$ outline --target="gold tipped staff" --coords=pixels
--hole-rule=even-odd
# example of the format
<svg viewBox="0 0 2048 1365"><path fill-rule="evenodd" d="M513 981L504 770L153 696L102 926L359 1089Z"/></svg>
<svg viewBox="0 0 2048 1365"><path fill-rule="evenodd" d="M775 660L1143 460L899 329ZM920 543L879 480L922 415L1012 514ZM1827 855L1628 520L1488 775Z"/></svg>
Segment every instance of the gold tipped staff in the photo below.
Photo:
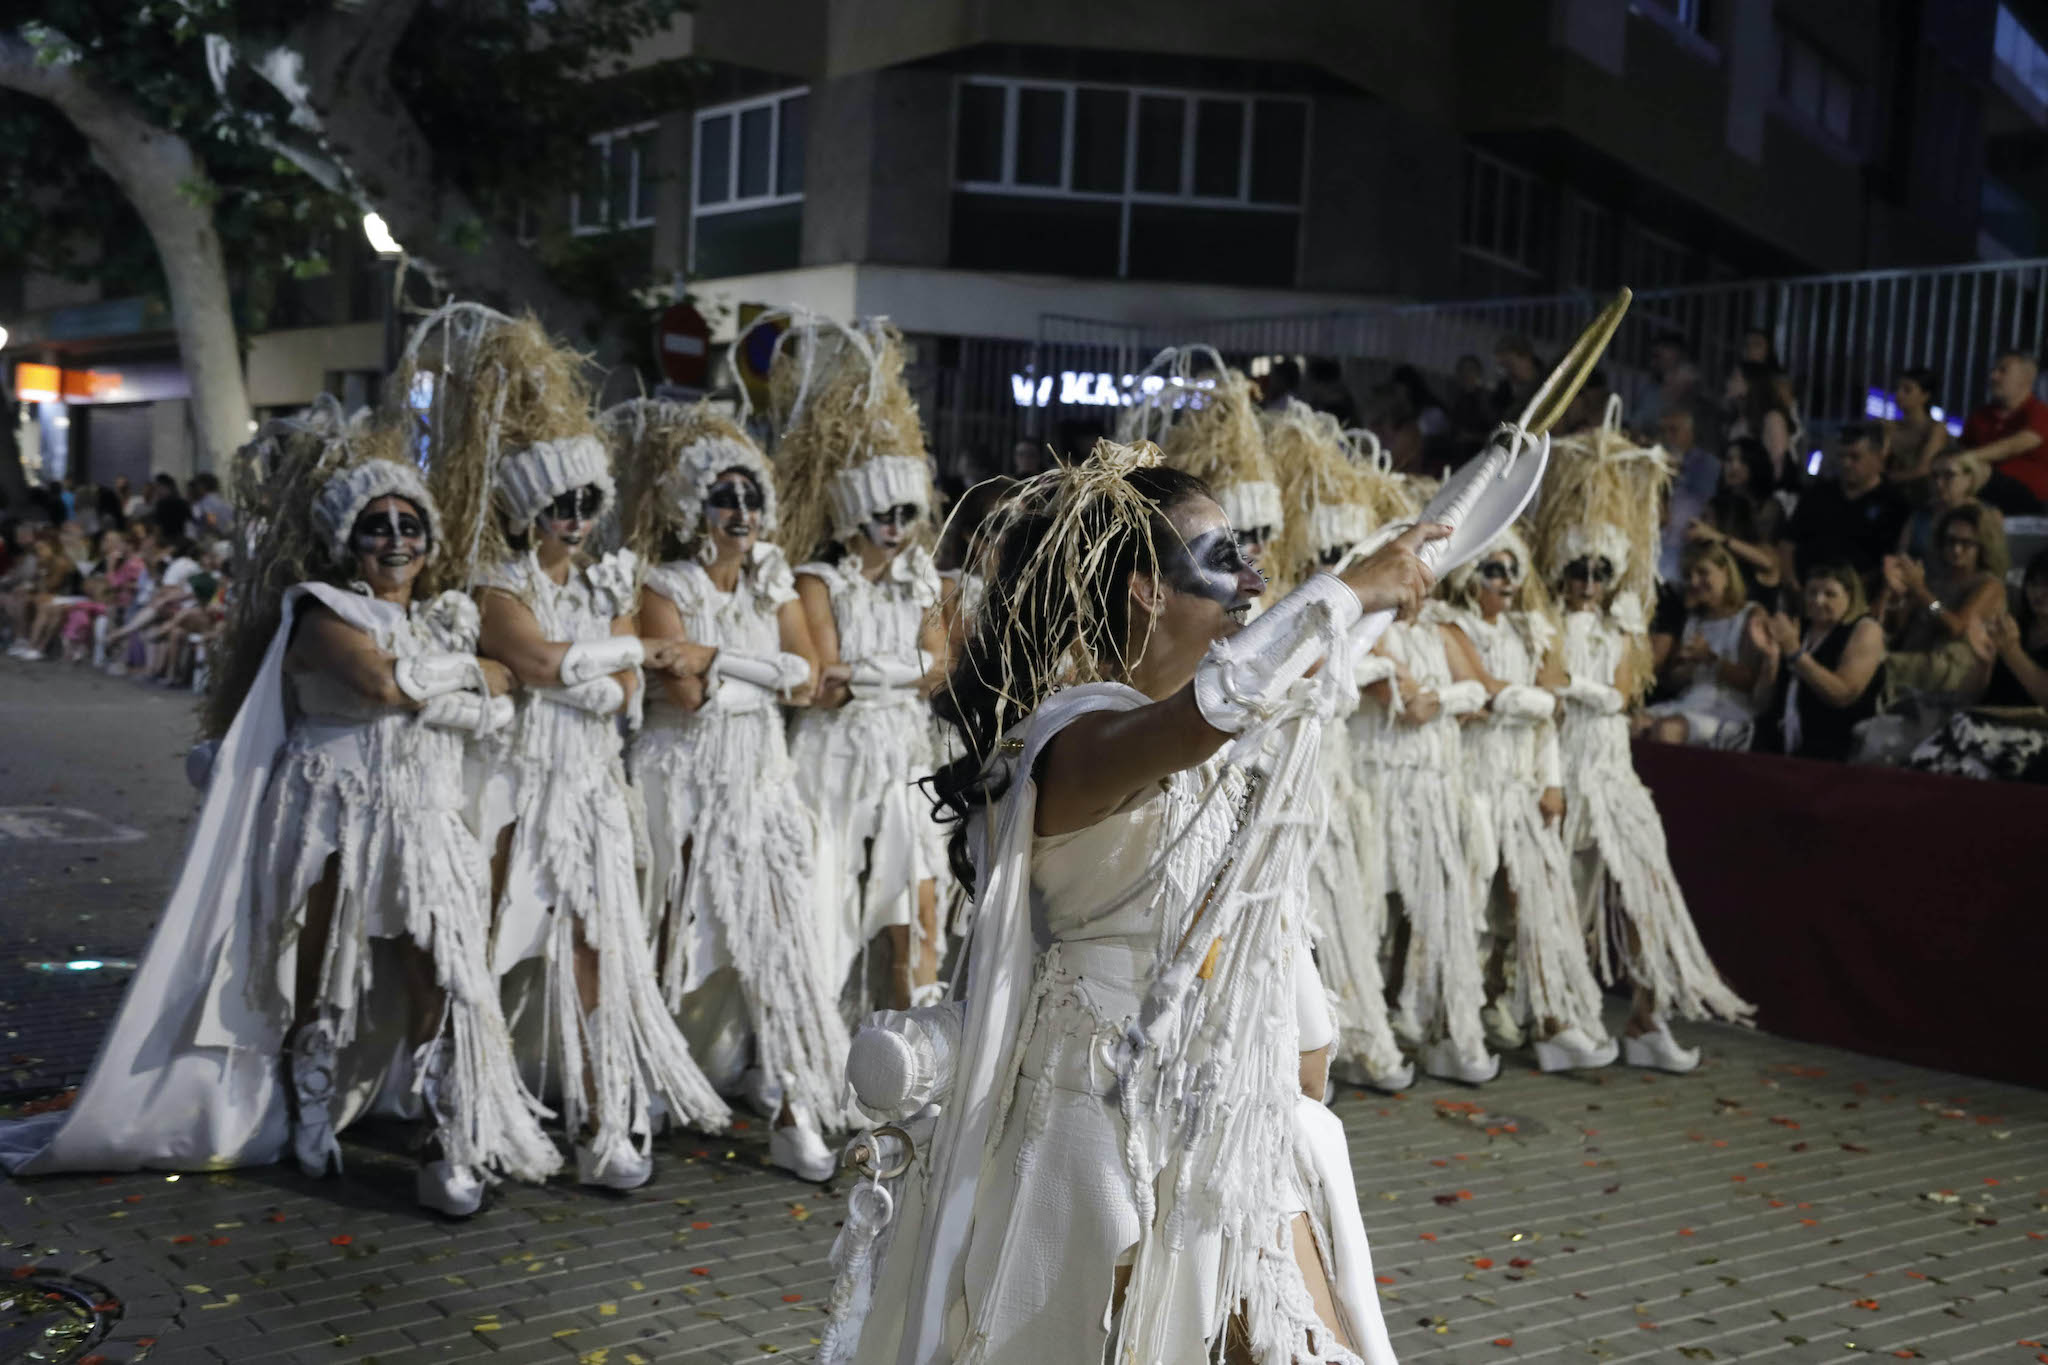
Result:
<svg viewBox="0 0 2048 1365"><path fill-rule="evenodd" d="M1613 299L1587 326L1531 398L1516 423L1532 437L1542 435L1564 415L1610 343L1630 305L1633 296L1630 288L1622 287Z"/></svg>

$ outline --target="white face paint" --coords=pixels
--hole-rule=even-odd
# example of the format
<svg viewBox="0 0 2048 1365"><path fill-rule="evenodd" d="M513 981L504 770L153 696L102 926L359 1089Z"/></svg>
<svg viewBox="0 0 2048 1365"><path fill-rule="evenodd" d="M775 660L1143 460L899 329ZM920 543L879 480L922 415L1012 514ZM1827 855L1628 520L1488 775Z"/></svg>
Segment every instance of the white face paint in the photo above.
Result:
<svg viewBox="0 0 2048 1365"><path fill-rule="evenodd" d="M596 485L588 485L560 494L541 511L536 520L536 526L543 541L550 541L571 549L580 546L595 524L604 502L603 490Z"/></svg>
<svg viewBox="0 0 2048 1365"><path fill-rule="evenodd" d="M920 509L914 504L907 503L875 511L860 526L861 533L878 548L891 552L901 549L921 516Z"/></svg>
<svg viewBox="0 0 2048 1365"><path fill-rule="evenodd" d="M1227 524L1203 529L1161 562L1161 573L1167 583L1176 591L1216 602L1228 614L1240 622L1266 586L1266 581L1243 549L1237 536Z"/></svg>
<svg viewBox="0 0 2048 1365"><path fill-rule="evenodd" d="M358 577L380 593L409 585L423 567L430 545L429 531L421 512L407 499L387 495L372 501L358 517L349 537L356 558Z"/></svg>
<svg viewBox="0 0 2048 1365"><path fill-rule="evenodd" d="M741 550L749 548L758 534L765 508L764 495L752 476L743 470L733 469L721 474L706 495L703 513L706 529L716 544L729 545Z"/></svg>

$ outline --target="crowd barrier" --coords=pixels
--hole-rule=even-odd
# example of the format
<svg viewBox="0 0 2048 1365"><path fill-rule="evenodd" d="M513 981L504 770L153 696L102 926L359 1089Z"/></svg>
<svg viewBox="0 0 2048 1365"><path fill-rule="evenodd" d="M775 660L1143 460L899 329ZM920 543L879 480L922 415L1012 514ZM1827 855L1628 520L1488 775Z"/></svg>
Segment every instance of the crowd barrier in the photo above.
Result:
<svg viewBox="0 0 2048 1365"><path fill-rule="evenodd" d="M2048 987L2048 787L1975 781L1896 770L1644 743L1636 745L1636 764L1663 815L1672 861L1705 944L1731 985L1759 1007L1759 1024L1774 1033L1906 1062L2048 1088Z"/></svg>

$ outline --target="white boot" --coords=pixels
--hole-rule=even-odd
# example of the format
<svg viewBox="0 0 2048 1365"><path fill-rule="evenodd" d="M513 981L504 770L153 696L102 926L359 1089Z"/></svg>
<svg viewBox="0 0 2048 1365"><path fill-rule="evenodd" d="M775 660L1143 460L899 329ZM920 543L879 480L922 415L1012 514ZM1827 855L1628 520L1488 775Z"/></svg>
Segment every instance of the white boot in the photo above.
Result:
<svg viewBox="0 0 2048 1365"><path fill-rule="evenodd" d="M623 1191L639 1188L652 1178L654 1165L652 1157L626 1142L618 1151L602 1158L587 1142L577 1142L575 1149L578 1181L582 1184Z"/></svg>
<svg viewBox="0 0 2048 1365"><path fill-rule="evenodd" d="M1415 1073L1414 1066L1404 1059L1399 1059L1393 1067L1377 1069L1361 1067L1368 1088L1387 1094L1393 1094L1407 1089L1413 1084Z"/></svg>
<svg viewBox="0 0 2048 1365"><path fill-rule="evenodd" d="M332 1125L331 1104L334 1098L337 1064L334 1023L326 1017L317 1017L300 1029L290 1048L289 1065L296 1111L293 1127L294 1153L303 1172L313 1179L323 1178L331 1168L338 1173L343 1163Z"/></svg>
<svg viewBox="0 0 2048 1365"><path fill-rule="evenodd" d="M825 1144L814 1123L804 1114L796 1113L792 1124L773 1129L770 1142L770 1161L807 1181L822 1183L836 1174L840 1164L837 1155Z"/></svg>
<svg viewBox="0 0 2048 1365"><path fill-rule="evenodd" d="M436 1160L421 1165L416 1175L416 1201L422 1206L456 1218L467 1218L481 1207L486 1187L482 1178L471 1168L458 1166L446 1160Z"/></svg>
<svg viewBox="0 0 2048 1365"><path fill-rule="evenodd" d="M1545 1072L1603 1068L1616 1060L1618 1045L1610 1038L1595 1039L1576 1025L1562 1030L1548 1040L1536 1040L1533 1045L1539 1068Z"/></svg>
<svg viewBox="0 0 2048 1365"><path fill-rule="evenodd" d="M1698 1066L1700 1059L1698 1050L1681 1047L1670 1033L1667 1020L1658 1019L1653 1030L1638 1036L1624 1037L1624 1056L1628 1065L1680 1074L1690 1072Z"/></svg>
<svg viewBox="0 0 2048 1365"><path fill-rule="evenodd" d="M742 1076L740 1089L741 1097L758 1115L772 1121L780 1115L782 1104L782 1085L761 1067L751 1067Z"/></svg>
<svg viewBox="0 0 2048 1365"><path fill-rule="evenodd" d="M1505 1051L1521 1047L1525 1038L1524 1032L1503 1000L1497 1000L1484 1007L1481 1014L1482 1024L1495 1042Z"/></svg>
<svg viewBox="0 0 2048 1365"><path fill-rule="evenodd" d="M1499 1073L1499 1057L1485 1051L1483 1047L1464 1053L1448 1038L1425 1046L1420 1055L1422 1070L1429 1075L1470 1085L1479 1085L1491 1080Z"/></svg>

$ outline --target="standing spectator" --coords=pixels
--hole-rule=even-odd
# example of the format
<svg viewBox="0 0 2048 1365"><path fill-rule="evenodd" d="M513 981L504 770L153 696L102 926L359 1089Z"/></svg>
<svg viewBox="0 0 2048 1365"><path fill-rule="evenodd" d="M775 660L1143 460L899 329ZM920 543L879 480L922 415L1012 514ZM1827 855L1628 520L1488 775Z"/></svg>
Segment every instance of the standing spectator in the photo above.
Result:
<svg viewBox="0 0 2048 1365"><path fill-rule="evenodd" d="M1776 748L1789 756L1848 761L1857 747L1856 727L1875 716L1887 656L1882 628L1868 613L1861 572L1850 566L1815 565L1805 585L1805 631L1784 614L1752 613L1749 632L1761 661L1757 696L1771 698L1771 711L1777 721Z"/></svg>
<svg viewBox="0 0 2048 1365"><path fill-rule="evenodd" d="M1009 474L1021 481L1031 478L1044 471L1044 445L1041 441L1026 438L1015 441L1011 450Z"/></svg>
<svg viewBox="0 0 2048 1365"><path fill-rule="evenodd" d="M1952 440L1948 429L1933 416L1935 376L1931 368L1913 367L1901 371L1895 382L1895 397L1900 417L1886 423L1888 439L1886 477L1916 509L1926 506L1934 497L1932 461Z"/></svg>
<svg viewBox="0 0 2048 1365"><path fill-rule="evenodd" d="M210 542L231 537L234 519L231 506L221 494L218 476L209 472L203 472L193 476L190 485L193 495L194 537L202 541Z"/></svg>
<svg viewBox="0 0 2048 1365"><path fill-rule="evenodd" d="M1520 334L1505 334L1498 339L1495 349L1495 361L1502 376L1493 393L1493 406L1497 421L1502 416L1521 412L1548 371L1536 355L1529 340Z"/></svg>
<svg viewBox="0 0 2048 1365"><path fill-rule="evenodd" d="M1783 373L1784 367L1778 356L1772 334L1765 328L1753 325L1744 332L1741 348L1741 364L1760 365L1775 373Z"/></svg>
<svg viewBox="0 0 2048 1365"><path fill-rule="evenodd" d="M1776 371L1767 366L1745 361L1730 372L1726 385L1723 418L1724 442L1746 437L1758 441L1770 459L1773 487L1787 486L1787 465L1793 462L1793 417L1778 388Z"/></svg>
<svg viewBox="0 0 2048 1365"><path fill-rule="evenodd" d="M1448 440L1450 428L1448 415L1419 370L1414 365L1402 364L1393 371L1390 382L1400 399L1399 410L1407 416L1397 424L1388 441L1397 468L1420 470L1434 476L1441 476L1449 460Z"/></svg>
<svg viewBox="0 0 2048 1365"><path fill-rule="evenodd" d="M180 495L176 479L168 473L160 473L155 478L157 495L150 513L164 542L170 544L185 538L192 518L191 504Z"/></svg>
<svg viewBox="0 0 2048 1365"><path fill-rule="evenodd" d="M1641 418L1659 421L1669 413L1681 408L1692 412L1697 439L1713 448L1718 448L1718 405L1710 399L1684 338L1676 333L1664 333L1651 345L1650 368L1658 386Z"/></svg>
<svg viewBox="0 0 2048 1365"><path fill-rule="evenodd" d="M2039 512L2042 499L2048 499L2048 408L2033 393L2039 370L2036 358L2030 353L2011 348L2001 354L1990 376L1991 401L1971 413L1965 424L1961 444L1994 469L1994 477L2007 476L2024 485L2033 498L2032 512Z"/></svg>
<svg viewBox="0 0 2048 1365"><path fill-rule="evenodd" d="M1659 577L1672 584L1685 577L1682 561L1690 526L1705 513L1722 477L1721 462L1698 443L1694 413L1684 405L1667 410L1659 421L1659 440L1667 454L1675 475L1670 491L1660 551Z"/></svg>
<svg viewBox="0 0 2048 1365"><path fill-rule="evenodd" d="M1289 400L1296 396L1301 383L1301 367L1293 357L1284 357L1274 363L1259 385L1261 406L1269 411L1283 411Z"/></svg>
<svg viewBox="0 0 2048 1365"><path fill-rule="evenodd" d="M1801 496L1778 552L1794 585L1802 584L1808 574L1820 565L1846 565L1872 582L1886 557L1898 544L1911 510L1901 495L1884 481L1881 431L1854 425L1843 427L1838 440L1836 480L1817 482Z"/></svg>
<svg viewBox="0 0 2048 1365"><path fill-rule="evenodd" d="M1782 581L1782 567L1774 550L1785 518L1780 504L1771 496L1773 475L1770 460L1761 442L1748 436L1729 441L1722 458L1720 485L1701 516L1688 527L1687 538L1696 545L1714 545L1728 550L1740 567L1748 600L1766 606L1775 606Z"/></svg>
<svg viewBox="0 0 2048 1365"><path fill-rule="evenodd" d="M1478 356L1469 354L1458 357L1454 370L1454 386L1447 413L1451 427L1452 460L1459 462L1482 449L1500 419L1500 414L1486 385L1485 369Z"/></svg>

